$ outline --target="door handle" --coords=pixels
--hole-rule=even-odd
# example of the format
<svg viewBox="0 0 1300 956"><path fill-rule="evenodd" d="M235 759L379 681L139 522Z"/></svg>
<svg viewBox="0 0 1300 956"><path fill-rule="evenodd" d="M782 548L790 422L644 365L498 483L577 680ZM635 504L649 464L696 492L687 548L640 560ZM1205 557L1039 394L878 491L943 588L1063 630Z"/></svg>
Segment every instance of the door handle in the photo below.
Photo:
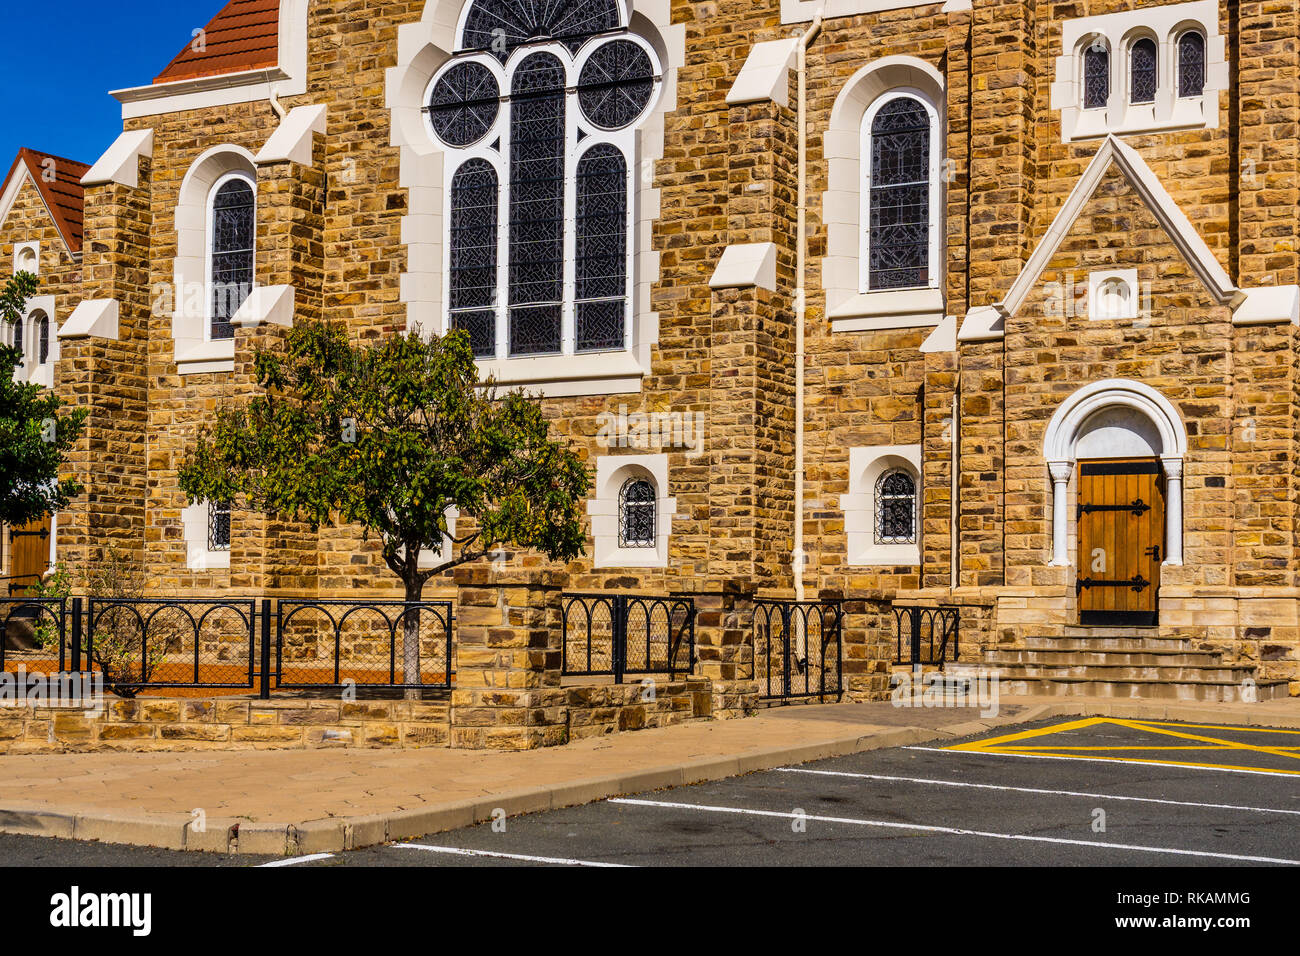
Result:
<svg viewBox="0 0 1300 956"><path fill-rule="evenodd" d="M1146 549L1145 554L1156 561L1160 560L1160 545L1156 545Z"/></svg>

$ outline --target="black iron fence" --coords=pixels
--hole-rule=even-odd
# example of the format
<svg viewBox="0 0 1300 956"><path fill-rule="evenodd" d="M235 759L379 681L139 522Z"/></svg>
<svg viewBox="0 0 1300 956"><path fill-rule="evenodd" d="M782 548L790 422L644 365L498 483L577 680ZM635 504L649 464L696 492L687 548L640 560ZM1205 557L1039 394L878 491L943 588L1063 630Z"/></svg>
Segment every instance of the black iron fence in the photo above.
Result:
<svg viewBox="0 0 1300 956"><path fill-rule="evenodd" d="M842 604L831 601L800 602L772 600L756 600L753 621L753 668L750 677L759 680L759 697L768 700L816 699L838 698L842 693L842 641L843 619Z"/></svg>
<svg viewBox="0 0 1300 956"><path fill-rule="evenodd" d="M275 635L275 673L278 687L295 689L352 685L395 689L451 688L453 603L384 601L358 602L326 600L308 601L285 600L278 602Z"/></svg>
<svg viewBox="0 0 1300 956"><path fill-rule="evenodd" d="M21 666L30 672L61 672L67 669L67 600L60 598L0 598L0 672Z"/></svg>
<svg viewBox="0 0 1300 956"><path fill-rule="evenodd" d="M913 666L936 665L942 667L946 661L957 662L959 650L960 620L959 608L954 606L920 607L894 607L896 626L896 646L895 663Z"/></svg>
<svg viewBox="0 0 1300 956"><path fill-rule="evenodd" d="M692 673L696 661L694 600L686 597L645 597L605 594L565 594L562 600L562 672L564 676L611 676L620 684L626 675L650 675L667 674L671 679Z"/></svg>
<svg viewBox="0 0 1300 956"><path fill-rule="evenodd" d="M45 674L99 672L108 688L131 693L163 689L256 690L264 700L276 689L336 688L352 685L380 689L449 689L452 682L452 636L454 617L452 602L261 600L254 598L175 598L117 599L79 598L0 599L0 670Z"/></svg>

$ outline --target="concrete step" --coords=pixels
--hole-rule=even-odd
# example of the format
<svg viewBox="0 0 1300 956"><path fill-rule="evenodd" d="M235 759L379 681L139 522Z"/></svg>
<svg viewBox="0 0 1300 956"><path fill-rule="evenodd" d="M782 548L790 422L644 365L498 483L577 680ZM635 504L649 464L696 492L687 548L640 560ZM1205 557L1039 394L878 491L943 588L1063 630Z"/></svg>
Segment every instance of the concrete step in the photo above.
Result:
<svg viewBox="0 0 1300 956"><path fill-rule="evenodd" d="M1072 638L1146 638L1159 639L1159 629L1155 627L1124 627L1097 625L1088 626L1078 625L1068 625L1063 628L1064 636Z"/></svg>
<svg viewBox="0 0 1300 956"><path fill-rule="evenodd" d="M1184 666L1197 667L1221 665L1223 654L1212 651L1188 651L1176 649L1156 649L1134 651L1053 650L999 650L986 652L984 662L988 666L1042 665L1049 666L1122 665L1133 666Z"/></svg>
<svg viewBox="0 0 1300 956"><path fill-rule="evenodd" d="M1126 680L1112 681L1081 679L1042 680L1026 679L1022 680L1003 680L1000 684L1001 693L1009 695L1035 695L1124 699L1153 699L1214 702L1242 702L1242 684L1207 681L1168 682L1145 680ZM1254 689L1254 699L1258 702L1288 698L1288 687L1286 681L1258 682Z"/></svg>
<svg viewBox="0 0 1300 956"><path fill-rule="evenodd" d="M1154 639L1150 638L1110 637L1075 638L1031 637L1025 639L1025 649L1030 650L1052 651L1135 652L1175 651L1186 652L1198 650L1189 639L1179 638Z"/></svg>
<svg viewBox="0 0 1300 956"><path fill-rule="evenodd" d="M1132 666L1119 664L1068 666L1041 666L1031 665L1015 665L1002 671L1002 680L1036 679L1041 680L1089 680L1109 683L1123 681L1145 681L1175 683L1193 682L1235 684L1254 677L1256 670L1252 665L1227 665L1207 668L1193 667Z"/></svg>

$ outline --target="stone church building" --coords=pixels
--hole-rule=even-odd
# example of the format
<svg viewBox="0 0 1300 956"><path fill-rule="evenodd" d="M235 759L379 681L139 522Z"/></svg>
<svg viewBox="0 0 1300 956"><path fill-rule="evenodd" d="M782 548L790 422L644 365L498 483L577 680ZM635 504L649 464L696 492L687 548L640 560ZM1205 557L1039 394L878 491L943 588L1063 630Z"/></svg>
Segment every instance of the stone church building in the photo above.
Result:
<svg viewBox="0 0 1300 956"><path fill-rule="evenodd" d="M974 660L1039 639L1129 638L1213 650L1280 693L1300 693L1300 39L1295 3L1127 0L287 0L230 0L156 77L119 91L123 132L90 166L24 149L0 189L0 269L38 272L42 286L22 327L23 375L92 412L70 467L87 491L47 526L4 535L4 575L39 573L53 560L83 568L114 544L161 593L399 594L375 543L351 528L312 531L227 506L186 502L176 478L187 449L220 405L251 395L253 348L279 343L292 323L329 318L363 342L412 330L467 329L485 377L541 395L556 431L584 455L593 473L587 554L566 569L573 589L844 600L849 646L893 641L893 606L960 606L963 656Z"/></svg>

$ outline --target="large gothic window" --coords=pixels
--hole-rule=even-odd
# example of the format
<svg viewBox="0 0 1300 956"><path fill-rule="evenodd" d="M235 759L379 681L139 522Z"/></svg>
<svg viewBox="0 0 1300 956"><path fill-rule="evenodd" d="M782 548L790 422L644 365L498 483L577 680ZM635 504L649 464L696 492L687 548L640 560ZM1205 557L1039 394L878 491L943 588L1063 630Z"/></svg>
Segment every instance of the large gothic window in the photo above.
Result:
<svg viewBox="0 0 1300 956"><path fill-rule="evenodd" d="M867 291L929 287L934 276L937 171L933 162L937 125L934 109L914 95L902 94L886 98L882 105L867 114L868 183L865 287Z"/></svg>
<svg viewBox="0 0 1300 956"><path fill-rule="evenodd" d="M1189 30L1178 39L1178 97L1195 97L1203 95L1206 76L1205 37L1195 30Z"/></svg>
<svg viewBox="0 0 1300 956"><path fill-rule="evenodd" d="M652 48L627 30L617 0L476 0L464 18L458 53L435 75L428 94L429 129L448 153L447 305L451 327L468 331L477 358L501 359L623 350L630 342L636 125L647 113L661 80Z"/></svg>
<svg viewBox="0 0 1300 956"><path fill-rule="evenodd" d="M234 338L234 328L231 320L252 290L254 277L255 209L255 188L252 182L241 174L230 174L220 179L212 192L210 215L209 288L210 298L209 334L212 341Z"/></svg>

